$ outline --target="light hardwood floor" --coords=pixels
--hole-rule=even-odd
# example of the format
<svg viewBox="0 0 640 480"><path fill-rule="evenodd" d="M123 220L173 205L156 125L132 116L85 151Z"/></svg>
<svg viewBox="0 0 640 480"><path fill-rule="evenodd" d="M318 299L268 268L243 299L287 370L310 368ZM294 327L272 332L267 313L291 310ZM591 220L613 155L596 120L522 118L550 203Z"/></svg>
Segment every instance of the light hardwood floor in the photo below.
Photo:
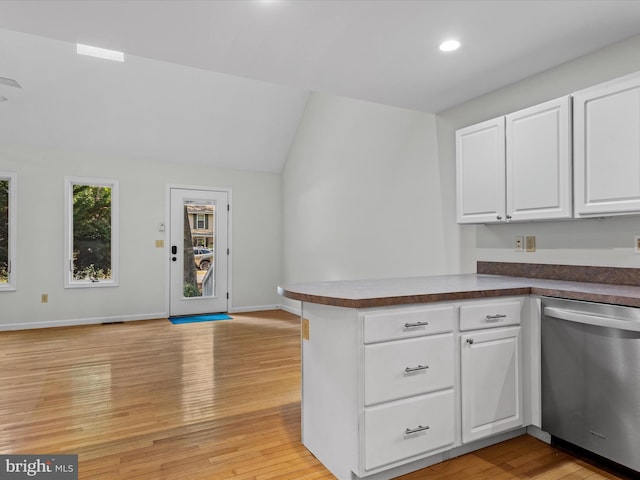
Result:
<svg viewBox="0 0 640 480"><path fill-rule="evenodd" d="M300 443L300 354L298 317L282 311L232 315L234 320L175 325L166 320L5 332L0 332L0 453L73 453L79 455L79 479L104 480L330 479L334 478ZM430 479L516 479L560 480L617 478L526 436L404 476L403 480Z"/></svg>

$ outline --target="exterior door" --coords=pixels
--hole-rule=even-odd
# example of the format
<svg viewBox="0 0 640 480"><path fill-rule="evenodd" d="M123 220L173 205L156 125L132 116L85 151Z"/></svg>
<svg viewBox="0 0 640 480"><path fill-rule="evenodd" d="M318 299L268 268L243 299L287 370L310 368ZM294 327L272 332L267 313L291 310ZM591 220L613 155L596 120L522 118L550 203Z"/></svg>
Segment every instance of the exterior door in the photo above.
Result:
<svg viewBox="0 0 640 480"><path fill-rule="evenodd" d="M170 242L169 251L170 273L170 316L223 312L228 311L228 192L224 191L180 188L170 188Z"/></svg>

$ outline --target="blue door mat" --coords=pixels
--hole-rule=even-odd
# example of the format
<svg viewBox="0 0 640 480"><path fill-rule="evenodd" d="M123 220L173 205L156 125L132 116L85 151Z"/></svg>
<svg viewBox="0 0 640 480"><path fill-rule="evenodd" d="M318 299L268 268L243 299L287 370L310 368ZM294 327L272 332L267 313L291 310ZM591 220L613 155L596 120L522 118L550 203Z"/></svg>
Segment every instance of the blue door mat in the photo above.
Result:
<svg viewBox="0 0 640 480"><path fill-rule="evenodd" d="M233 319L232 317L226 314L205 314L201 315L180 316L172 317L168 317L172 324L180 324L202 322Z"/></svg>

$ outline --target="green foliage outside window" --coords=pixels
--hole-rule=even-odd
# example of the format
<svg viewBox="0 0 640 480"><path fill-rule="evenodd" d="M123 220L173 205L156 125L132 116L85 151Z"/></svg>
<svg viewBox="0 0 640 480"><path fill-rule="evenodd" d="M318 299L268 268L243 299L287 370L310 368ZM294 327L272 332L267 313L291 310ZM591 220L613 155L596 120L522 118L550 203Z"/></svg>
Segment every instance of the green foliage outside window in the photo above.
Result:
<svg viewBox="0 0 640 480"><path fill-rule="evenodd" d="M74 280L96 280L111 279L111 209L112 191L111 187L76 184L73 188L73 276Z"/></svg>
<svg viewBox="0 0 640 480"><path fill-rule="evenodd" d="M7 283L8 281L9 244L9 180L0 180L0 283Z"/></svg>

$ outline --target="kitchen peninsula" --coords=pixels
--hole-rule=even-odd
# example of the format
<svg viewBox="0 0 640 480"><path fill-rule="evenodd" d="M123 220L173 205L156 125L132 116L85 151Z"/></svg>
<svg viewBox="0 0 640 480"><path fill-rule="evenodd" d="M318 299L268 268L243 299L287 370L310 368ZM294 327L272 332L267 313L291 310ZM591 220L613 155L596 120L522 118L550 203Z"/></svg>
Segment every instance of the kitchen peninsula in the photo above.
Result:
<svg viewBox="0 0 640 480"><path fill-rule="evenodd" d="M389 479L527 432L547 440L541 429L540 378L540 296L548 296L640 307L640 281L638 269L478 262L478 274L471 274L393 279L310 283L278 287L282 296L302 302L302 443L340 480L359 478Z"/></svg>

